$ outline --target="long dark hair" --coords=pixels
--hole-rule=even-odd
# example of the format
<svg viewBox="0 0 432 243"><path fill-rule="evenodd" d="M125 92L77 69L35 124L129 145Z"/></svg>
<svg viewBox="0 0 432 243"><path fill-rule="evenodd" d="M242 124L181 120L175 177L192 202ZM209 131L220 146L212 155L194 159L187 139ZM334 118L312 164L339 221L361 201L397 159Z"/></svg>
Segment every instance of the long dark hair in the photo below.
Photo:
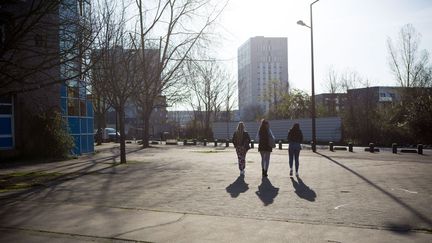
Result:
<svg viewBox="0 0 432 243"><path fill-rule="evenodd" d="M266 136L268 132L268 128L269 124L267 120L263 119L262 118L261 123L259 130L259 135L262 136Z"/></svg>
<svg viewBox="0 0 432 243"><path fill-rule="evenodd" d="M294 123L291 129L293 131L299 131L300 129L299 123Z"/></svg>
<svg viewBox="0 0 432 243"><path fill-rule="evenodd" d="M294 123L288 134L288 140L291 140L301 142L303 140L303 136L302 132L298 123Z"/></svg>
<svg viewBox="0 0 432 243"><path fill-rule="evenodd" d="M245 127L243 122L240 121L238 124L236 132L236 140L237 144L242 144L243 140L243 135L245 131Z"/></svg>

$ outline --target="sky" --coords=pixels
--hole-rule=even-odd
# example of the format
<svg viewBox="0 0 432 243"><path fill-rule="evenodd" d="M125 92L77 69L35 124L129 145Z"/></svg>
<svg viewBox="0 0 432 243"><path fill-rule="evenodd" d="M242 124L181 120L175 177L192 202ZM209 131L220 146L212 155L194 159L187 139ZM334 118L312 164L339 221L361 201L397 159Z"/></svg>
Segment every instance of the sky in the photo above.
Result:
<svg viewBox="0 0 432 243"><path fill-rule="evenodd" d="M313 5L314 51L315 79L315 90L316 94L327 92L325 85L326 76L330 67L338 72L342 72L347 69L356 71L364 78L369 80L372 86L382 85L389 86L396 85L388 63L387 38L391 38L395 41L402 26L411 23L421 35L420 49L425 49L432 53L432 0L321 0ZM309 5L313 0L230 0L219 21L216 30L221 37L219 43L214 47L216 53L237 80L237 48L251 37L257 36L274 37L288 37L288 65L289 79L291 87L304 90L310 94L311 87L310 29L296 24L299 19L310 25Z"/></svg>

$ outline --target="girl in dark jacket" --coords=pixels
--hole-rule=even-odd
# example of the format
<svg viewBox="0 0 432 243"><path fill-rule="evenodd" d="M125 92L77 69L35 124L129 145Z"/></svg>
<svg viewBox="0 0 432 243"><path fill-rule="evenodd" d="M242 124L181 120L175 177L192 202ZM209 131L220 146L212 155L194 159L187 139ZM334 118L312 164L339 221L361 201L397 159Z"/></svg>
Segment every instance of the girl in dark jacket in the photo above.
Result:
<svg viewBox="0 0 432 243"><path fill-rule="evenodd" d="M234 132L232 140L237 153L239 169L240 171L240 175L244 175L245 171L245 162L246 154L249 148L250 138L249 134L248 133L245 129L244 123L240 121L237 127L237 130Z"/></svg>
<svg viewBox="0 0 432 243"><path fill-rule="evenodd" d="M289 151L289 156L290 176L294 175L293 174L293 159L294 157L295 161L296 176L299 176L298 172L299 166L299 155L301 148L301 143L303 140L303 136L302 132L298 123L295 123L288 133Z"/></svg>
<svg viewBox="0 0 432 243"><path fill-rule="evenodd" d="M275 144L274 139L274 137L270 129L268 121L264 119L262 119L258 134L258 138L259 142L258 151L260 152L262 160L261 159L262 171L262 176L264 177L268 177L267 173L269 165L270 159L270 154Z"/></svg>

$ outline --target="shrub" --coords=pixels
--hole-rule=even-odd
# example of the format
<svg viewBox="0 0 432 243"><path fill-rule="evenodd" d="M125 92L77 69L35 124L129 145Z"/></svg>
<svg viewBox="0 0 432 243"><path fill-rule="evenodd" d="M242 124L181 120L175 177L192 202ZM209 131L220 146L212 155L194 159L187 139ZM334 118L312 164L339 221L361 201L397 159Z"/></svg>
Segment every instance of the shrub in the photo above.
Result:
<svg viewBox="0 0 432 243"><path fill-rule="evenodd" d="M73 138L68 134L66 123L60 114L55 111L48 111L32 117L29 129L29 141L27 141L26 146L25 153L33 157L54 158L63 158L67 157L74 146Z"/></svg>

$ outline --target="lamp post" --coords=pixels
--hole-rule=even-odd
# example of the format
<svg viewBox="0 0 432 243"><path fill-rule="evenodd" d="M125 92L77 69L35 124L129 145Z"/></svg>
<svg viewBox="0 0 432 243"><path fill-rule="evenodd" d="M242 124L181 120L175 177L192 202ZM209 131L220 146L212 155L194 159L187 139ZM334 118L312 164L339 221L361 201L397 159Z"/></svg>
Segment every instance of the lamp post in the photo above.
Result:
<svg viewBox="0 0 432 243"><path fill-rule="evenodd" d="M312 148L313 152L316 152L316 122L315 101L315 94L314 73L314 58L313 37L313 27L312 8L313 4L314 4L320 0L316 0L310 4L310 26L306 25L302 20L297 21L297 24L304 26L309 28L311 32L311 94L311 106L312 132Z"/></svg>

